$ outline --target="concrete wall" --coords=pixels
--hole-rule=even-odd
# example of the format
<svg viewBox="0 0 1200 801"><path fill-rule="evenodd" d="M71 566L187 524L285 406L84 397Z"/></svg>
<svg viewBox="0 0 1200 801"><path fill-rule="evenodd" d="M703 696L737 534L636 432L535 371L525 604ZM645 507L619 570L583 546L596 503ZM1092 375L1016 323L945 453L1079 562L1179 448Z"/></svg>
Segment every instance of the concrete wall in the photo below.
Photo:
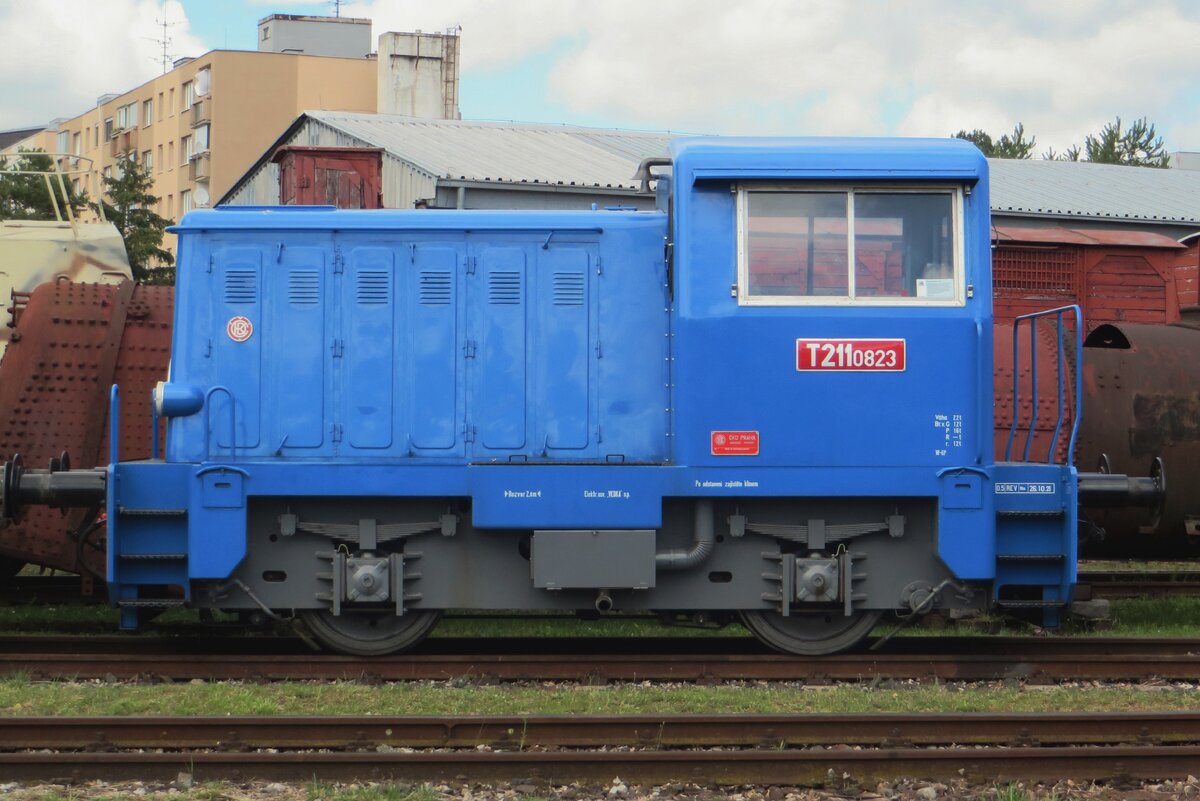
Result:
<svg viewBox="0 0 1200 801"><path fill-rule="evenodd" d="M291 53L349 58L363 58L371 52L371 40L372 22L368 19L277 14L260 20L258 26L258 50L268 52Z"/></svg>
<svg viewBox="0 0 1200 801"><path fill-rule="evenodd" d="M458 58L459 36L453 35L387 32L378 38L378 92L376 106L378 113L442 119L461 119L458 104Z"/></svg>

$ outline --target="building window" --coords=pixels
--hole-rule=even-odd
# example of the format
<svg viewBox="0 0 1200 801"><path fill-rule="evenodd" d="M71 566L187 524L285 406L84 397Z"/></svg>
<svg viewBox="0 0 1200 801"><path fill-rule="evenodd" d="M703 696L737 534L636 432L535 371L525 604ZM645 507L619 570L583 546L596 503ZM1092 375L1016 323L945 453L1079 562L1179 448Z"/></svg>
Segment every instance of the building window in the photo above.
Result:
<svg viewBox="0 0 1200 801"><path fill-rule="evenodd" d="M896 187L832 185L813 189L781 185L757 184L738 187L738 224L739 303L745 305L833 305L890 304L911 305L962 304L961 195L957 187L900 186Z"/></svg>
<svg viewBox="0 0 1200 801"><path fill-rule="evenodd" d="M143 101L143 111L142 115L143 119L143 127L147 127L151 125L153 120L153 98Z"/></svg>
<svg viewBox="0 0 1200 801"><path fill-rule="evenodd" d="M210 91L211 71L209 67L205 67L196 72L195 83L195 95L198 97L206 96Z"/></svg>
<svg viewBox="0 0 1200 801"><path fill-rule="evenodd" d="M190 136L185 136L181 138L181 165L186 167L193 153L193 138Z"/></svg>
<svg viewBox="0 0 1200 801"><path fill-rule="evenodd" d="M135 128L138 126L138 104L135 102L117 108L116 129L121 130Z"/></svg>
<svg viewBox="0 0 1200 801"><path fill-rule="evenodd" d="M112 166L104 167L103 174L104 179L111 179L113 174L113 170Z"/></svg>
<svg viewBox="0 0 1200 801"><path fill-rule="evenodd" d="M175 93L175 89L173 87L169 89L169 108L168 113L170 116L174 116L176 109Z"/></svg>
<svg viewBox="0 0 1200 801"><path fill-rule="evenodd" d="M270 38L269 30L269 26L263 26L261 30L262 40L265 41Z"/></svg>
<svg viewBox="0 0 1200 801"><path fill-rule="evenodd" d="M81 188L81 182L80 178L73 178L72 181L72 192L76 195L80 194Z"/></svg>
<svg viewBox="0 0 1200 801"><path fill-rule="evenodd" d="M105 141L112 140L114 133L114 122L113 118L106 118L104 121L104 135Z"/></svg>
<svg viewBox="0 0 1200 801"><path fill-rule="evenodd" d="M190 110L194 102L195 96L193 82L189 81L182 84L182 99L183 103L182 110L185 111Z"/></svg>
<svg viewBox="0 0 1200 801"><path fill-rule="evenodd" d="M175 145L173 140L168 143L168 162L167 169L172 170L175 163Z"/></svg>
<svg viewBox="0 0 1200 801"><path fill-rule="evenodd" d="M66 131L58 132L57 139L57 151L61 154L69 153L70 141L70 132Z"/></svg>
<svg viewBox="0 0 1200 801"><path fill-rule="evenodd" d="M77 156L81 155L81 133L74 133L73 138L73 153Z"/></svg>
<svg viewBox="0 0 1200 801"><path fill-rule="evenodd" d="M165 163L163 157L163 145L159 144L157 147L157 157L158 169L161 174Z"/></svg>
<svg viewBox="0 0 1200 801"><path fill-rule="evenodd" d="M180 212L181 216L187 213L193 209L192 200L192 194L190 190L182 190L180 194Z"/></svg>
<svg viewBox="0 0 1200 801"><path fill-rule="evenodd" d="M158 110L158 119L160 122L163 118L165 105L164 100L164 94L160 91L157 98Z"/></svg>
<svg viewBox="0 0 1200 801"><path fill-rule="evenodd" d="M207 123L196 128L194 132L195 142L195 153L202 153L209 150L209 141L210 127Z"/></svg>
<svg viewBox="0 0 1200 801"><path fill-rule="evenodd" d="M146 173L151 173L153 166L153 156L152 151L148 149L142 152L142 162L143 168Z"/></svg>

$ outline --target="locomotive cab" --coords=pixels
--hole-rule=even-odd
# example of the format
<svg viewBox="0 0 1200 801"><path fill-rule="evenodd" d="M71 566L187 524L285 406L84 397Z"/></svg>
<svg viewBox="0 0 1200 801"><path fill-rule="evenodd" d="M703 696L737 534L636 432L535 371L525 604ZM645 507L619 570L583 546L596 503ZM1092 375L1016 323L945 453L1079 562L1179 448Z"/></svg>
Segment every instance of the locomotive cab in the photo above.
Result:
<svg viewBox="0 0 1200 801"><path fill-rule="evenodd" d="M675 356L676 414L676 455L700 477L696 486L713 489L740 529L770 538L775 608L742 610L746 624L767 642L787 651L819 654L864 637L888 609L911 613L939 606L981 606L995 577L994 510L988 488L991 477L991 305L986 162L974 148L958 141L822 139L787 142L681 141L674 155L677 322Z"/></svg>

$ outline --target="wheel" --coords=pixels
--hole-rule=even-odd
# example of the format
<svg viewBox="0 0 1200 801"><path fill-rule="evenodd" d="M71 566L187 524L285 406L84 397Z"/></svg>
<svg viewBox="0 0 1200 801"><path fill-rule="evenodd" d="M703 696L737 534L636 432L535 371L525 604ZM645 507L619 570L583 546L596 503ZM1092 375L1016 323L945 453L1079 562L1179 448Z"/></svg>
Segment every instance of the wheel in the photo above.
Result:
<svg viewBox="0 0 1200 801"><path fill-rule="evenodd" d="M861 611L845 617L840 611L794 611L787 618L775 611L743 611L741 615L743 622L761 641L781 652L804 656L816 656L836 653L849 649L867 637L883 616L883 611Z"/></svg>
<svg viewBox="0 0 1200 801"><path fill-rule="evenodd" d="M389 612L350 612L337 616L328 610L302 610L297 613L300 620L319 643L332 651L357 656L382 656L411 648L423 640L438 623L441 613L437 611L411 611L399 616Z"/></svg>

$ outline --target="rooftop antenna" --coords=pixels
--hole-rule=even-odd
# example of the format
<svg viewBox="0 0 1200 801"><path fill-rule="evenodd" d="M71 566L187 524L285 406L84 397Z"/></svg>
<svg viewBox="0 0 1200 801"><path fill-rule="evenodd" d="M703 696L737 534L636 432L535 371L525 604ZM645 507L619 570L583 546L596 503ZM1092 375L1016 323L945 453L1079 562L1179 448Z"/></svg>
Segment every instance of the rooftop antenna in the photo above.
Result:
<svg viewBox="0 0 1200 801"><path fill-rule="evenodd" d="M334 17L340 17L340 13L343 6L351 4L352 0L328 0L330 6L332 6L334 13Z"/></svg>
<svg viewBox="0 0 1200 801"><path fill-rule="evenodd" d="M169 53L169 47L172 41L168 33L169 27L176 25L176 22L169 22L165 19L161 20L156 19L156 26L161 27L162 32L161 38L153 39L147 39L159 45L161 49L161 55L153 57L153 60L161 60L161 65L163 74L168 72L175 56Z"/></svg>

